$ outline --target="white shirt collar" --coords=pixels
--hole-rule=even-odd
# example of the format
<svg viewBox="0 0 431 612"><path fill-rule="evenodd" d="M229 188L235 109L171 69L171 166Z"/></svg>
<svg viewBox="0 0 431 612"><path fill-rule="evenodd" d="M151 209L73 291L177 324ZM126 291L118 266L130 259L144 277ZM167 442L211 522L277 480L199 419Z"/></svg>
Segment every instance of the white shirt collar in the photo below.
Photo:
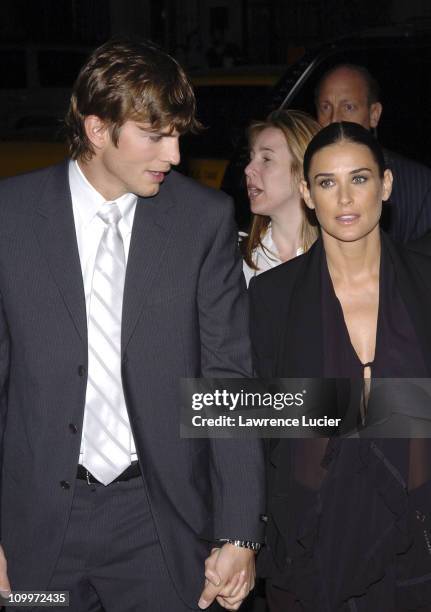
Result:
<svg viewBox="0 0 431 612"><path fill-rule="evenodd" d="M267 230L264 235L261 239L261 242L265 249L273 255L279 262L280 260L277 248L273 240L272 233L272 224L270 223L267 228Z"/></svg>
<svg viewBox="0 0 431 612"><path fill-rule="evenodd" d="M247 286L251 278L261 273L271 269L283 263L280 259L276 246L273 240L271 223L270 223L261 239L261 243L252 251L252 261L258 268L251 268L244 260L243 268ZM303 248L297 248L296 256L303 254Z"/></svg>
<svg viewBox="0 0 431 612"><path fill-rule="evenodd" d="M87 227L98 213L101 207L106 201L104 197L94 188L85 176L76 160L71 160L69 164L69 178L73 204L79 217L79 223L83 228ZM133 222L134 210L137 200L136 194L126 193L115 200L122 216L123 231L131 234Z"/></svg>
<svg viewBox="0 0 431 612"><path fill-rule="evenodd" d="M273 240L272 233L272 224L270 223L267 228L267 230L261 240L262 246L263 246L262 253L263 257L268 260L268 263L272 263L272 265L278 265L282 263L276 246ZM299 247L296 252L296 256L302 255L304 251L302 247Z"/></svg>

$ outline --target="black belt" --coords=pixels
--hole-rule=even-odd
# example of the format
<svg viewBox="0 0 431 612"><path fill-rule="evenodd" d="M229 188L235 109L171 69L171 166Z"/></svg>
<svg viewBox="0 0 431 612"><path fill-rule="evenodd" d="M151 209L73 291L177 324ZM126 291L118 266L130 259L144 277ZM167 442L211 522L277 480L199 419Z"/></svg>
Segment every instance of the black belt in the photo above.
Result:
<svg viewBox="0 0 431 612"><path fill-rule="evenodd" d="M126 481L141 476L141 471L138 460L131 463L131 465L114 480L113 479L112 483ZM78 463L77 474L77 478L82 480L86 480L88 484L103 484L98 480L82 465Z"/></svg>

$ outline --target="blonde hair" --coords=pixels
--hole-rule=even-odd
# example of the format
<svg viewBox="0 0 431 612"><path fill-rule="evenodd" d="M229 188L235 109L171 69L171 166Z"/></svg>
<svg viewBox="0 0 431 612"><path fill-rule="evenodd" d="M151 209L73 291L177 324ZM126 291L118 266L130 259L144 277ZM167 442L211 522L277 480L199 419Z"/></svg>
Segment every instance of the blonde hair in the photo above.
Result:
<svg viewBox="0 0 431 612"><path fill-rule="evenodd" d="M255 122L251 124L248 130L249 145L251 146L258 135L267 128L277 128L284 134L287 146L292 156L291 174L298 185L303 176L303 158L308 145L316 133L321 129L318 123L310 116L303 112L295 110L278 110L273 112L263 121ZM241 247L244 258L249 267L255 270L258 269L252 258L254 250L259 246L263 247L262 240L267 230L271 220L269 216L253 214L249 234L241 243ZM300 243L304 252L310 248L317 238L318 234L318 226L309 210L302 200L303 219L300 231Z"/></svg>

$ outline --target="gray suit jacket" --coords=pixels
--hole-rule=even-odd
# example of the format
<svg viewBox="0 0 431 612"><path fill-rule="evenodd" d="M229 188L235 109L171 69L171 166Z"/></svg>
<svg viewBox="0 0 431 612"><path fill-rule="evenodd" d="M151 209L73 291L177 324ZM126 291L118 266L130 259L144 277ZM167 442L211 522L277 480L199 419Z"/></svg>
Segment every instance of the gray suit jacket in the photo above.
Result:
<svg viewBox="0 0 431 612"><path fill-rule="evenodd" d="M123 385L147 492L160 542L178 591L186 602L194 606L203 583L203 560L209 549L207 539L228 537L261 541L263 529L258 517L264 510L262 449L259 441L180 439L179 377L242 377L251 374L246 297L230 201L226 197L172 171L155 198L138 199L127 266L122 327ZM2 541L8 561L10 579L14 589L46 589L58 556L71 507L80 445L86 387L87 341L85 300L67 174L67 163L37 172L3 181L0 185L0 357L2 458L3 462L1 508Z"/></svg>

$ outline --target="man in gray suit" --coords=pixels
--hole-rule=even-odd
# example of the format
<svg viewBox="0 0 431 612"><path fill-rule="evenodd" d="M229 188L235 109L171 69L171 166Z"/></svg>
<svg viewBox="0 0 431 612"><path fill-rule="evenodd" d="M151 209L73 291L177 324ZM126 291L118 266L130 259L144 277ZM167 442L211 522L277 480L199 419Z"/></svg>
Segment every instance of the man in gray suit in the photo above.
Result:
<svg viewBox="0 0 431 612"><path fill-rule="evenodd" d="M118 40L108 42L93 53L76 81L66 122L72 159L59 165L0 183L0 349L2 458L0 588L18 590L68 589L72 611L183 611L209 607L216 598L225 609L237 609L254 584L254 557L262 540L263 482L262 450L259 441L180 439L179 377L241 377L251 375L246 300L230 199L170 170L179 160L179 136L196 125L194 92L181 67L171 57L151 45Z"/></svg>

